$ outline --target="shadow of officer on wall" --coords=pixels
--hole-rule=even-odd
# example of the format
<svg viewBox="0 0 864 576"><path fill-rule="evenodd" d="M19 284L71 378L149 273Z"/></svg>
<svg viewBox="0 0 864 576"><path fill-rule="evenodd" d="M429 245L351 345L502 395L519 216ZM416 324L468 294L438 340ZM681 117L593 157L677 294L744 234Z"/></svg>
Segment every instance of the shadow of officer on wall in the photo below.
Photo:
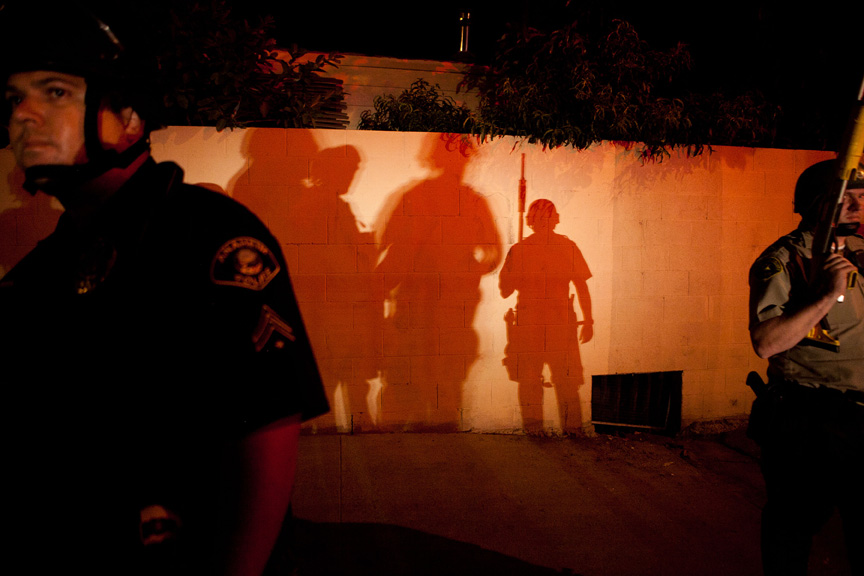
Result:
<svg viewBox="0 0 864 576"><path fill-rule="evenodd" d="M418 158L429 171L429 177L391 195L376 231L381 235L382 258L377 270L382 273L386 299L385 350L385 377L394 407L405 426L418 422L441 429L454 428L462 402L462 387L469 369L478 356L478 338L473 326L476 311L481 299L480 284L482 277L496 270L501 258L501 241L486 199L463 180L468 165L477 152L475 145L460 135L428 134Z"/></svg>
<svg viewBox="0 0 864 576"><path fill-rule="evenodd" d="M250 129L243 145L249 167L234 178L229 188L235 198L260 215L289 254L296 255L298 266L291 272L299 287L299 302L321 371L328 398L335 410L316 421L319 427L344 427L351 431L375 426L376 401L368 398L371 388L369 380L378 377L383 303L375 268L378 257L374 234L355 214L351 191L362 164L361 153L352 146L344 145L321 149L310 130L292 130Z"/></svg>
<svg viewBox="0 0 864 576"><path fill-rule="evenodd" d="M499 291L504 299L517 292L517 305L505 315L508 342L503 363L511 380L517 382L524 430L537 433L543 428L543 388L554 388L556 393L561 430L581 428L582 423L578 391L583 382L579 344L589 342L593 336L593 322L590 293L586 284L591 274L583 255L575 243L565 236L553 232L560 219L553 202L541 198L530 205L525 221L534 233L515 244L508 253L499 276ZM580 321L574 309L574 295L583 315ZM550 381L544 381L544 365L549 367ZM575 296L570 289L571 283L575 289Z"/></svg>
<svg viewBox="0 0 864 576"><path fill-rule="evenodd" d="M320 329L325 332L326 358L325 384L333 396L342 395L347 423L351 430L373 429L377 426L378 398L369 398L371 388L370 381L378 377L381 358L381 333L383 321L383 296L377 271L378 250L372 229L355 214L350 190L362 162L359 152L352 146L323 149L312 158L307 192L317 200L315 212L327 216L327 249L324 254L327 264L328 284L323 312L318 320ZM353 265L347 266L347 261L353 261Z"/></svg>

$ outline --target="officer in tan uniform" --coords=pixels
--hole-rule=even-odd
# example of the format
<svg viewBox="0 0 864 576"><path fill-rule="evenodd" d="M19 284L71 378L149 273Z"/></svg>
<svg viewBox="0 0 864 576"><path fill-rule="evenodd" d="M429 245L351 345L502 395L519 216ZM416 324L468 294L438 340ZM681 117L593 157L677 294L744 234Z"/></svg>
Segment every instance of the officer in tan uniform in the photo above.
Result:
<svg viewBox="0 0 864 576"><path fill-rule="evenodd" d="M864 466L864 282L859 280L850 289L849 278L864 264L864 241L856 232L864 214L864 165L849 181L837 230L834 252L827 257L823 268L811 279L811 247L819 210L817 197L826 191L835 173L833 160L810 166L796 182L795 211L803 216L799 227L767 248L750 269L750 331L753 348L760 357L769 359L767 388L755 402L750 426L758 431L767 496L762 522L762 549L764 570L767 575L806 575L812 539L837 508L842 516L849 558L855 574L864 574L864 494L861 471ZM828 334L840 344L836 347L807 334L825 318Z"/></svg>

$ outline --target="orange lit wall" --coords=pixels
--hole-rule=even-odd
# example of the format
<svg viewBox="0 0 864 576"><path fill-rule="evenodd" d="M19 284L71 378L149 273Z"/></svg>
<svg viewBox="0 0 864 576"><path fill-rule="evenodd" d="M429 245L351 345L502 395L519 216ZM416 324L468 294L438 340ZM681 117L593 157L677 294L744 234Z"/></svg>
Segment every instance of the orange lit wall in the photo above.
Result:
<svg viewBox="0 0 864 576"><path fill-rule="evenodd" d="M797 173L830 153L722 148L696 159L672 158L660 164L641 165L634 153L605 144L586 151L548 150L507 139L469 147L434 134L257 129L218 133L208 128L173 128L153 134L153 150L157 160L174 160L186 168L186 181L222 189L254 210L281 241L334 410L306 426L317 431L450 430L499 431L580 429L590 418L590 375L683 370L683 418L686 422L741 416L749 411L752 395L743 382L749 369L764 372L765 364L751 351L747 331L747 269L766 245L796 225L790 195ZM47 199L24 196L8 150L0 153L0 216L0 272L4 272L53 226L59 208ZM560 219L549 237L534 237L526 224L521 247L513 250L504 279L516 288L504 297L498 286L506 256L518 239L518 189L524 153L528 205L539 198L550 200ZM593 334L585 332L587 314L593 319Z"/></svg>

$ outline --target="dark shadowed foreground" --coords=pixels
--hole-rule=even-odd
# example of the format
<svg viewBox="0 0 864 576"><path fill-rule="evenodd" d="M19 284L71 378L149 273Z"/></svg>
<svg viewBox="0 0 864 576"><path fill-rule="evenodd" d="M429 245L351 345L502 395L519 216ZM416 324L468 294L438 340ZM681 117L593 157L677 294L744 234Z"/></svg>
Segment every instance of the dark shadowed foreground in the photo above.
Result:
<svg viewBox="0 0 864 576"><path fill-rule="evenodd" d="M449 576L453 575L690 576L761 575L759 552L759 519L765 492L758 466L758 449L737 429L708 437L691 435L675 438L636 434L565 438L464 434L393 434L303 436L294 507L297 553L301 575ZM816 542L810 575L835 576L848 575L836 517Z"/></svg>

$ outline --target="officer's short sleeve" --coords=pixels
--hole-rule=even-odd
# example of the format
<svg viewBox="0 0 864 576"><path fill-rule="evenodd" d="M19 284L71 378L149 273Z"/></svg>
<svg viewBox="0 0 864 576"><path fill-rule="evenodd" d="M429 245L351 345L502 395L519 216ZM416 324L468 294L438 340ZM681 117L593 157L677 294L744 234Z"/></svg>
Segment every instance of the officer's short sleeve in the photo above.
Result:
<svg viewBox="0 0 864 576"><path fill-rule="evenodd" d="M776 255L762 255L751 267L749 275L750 292L749 311L749 321L751 327L767 320L782 315L789 298L791 287L790 277L786 267L781 259Z"/></svg>
<svg viewBox="0 0 864 576"><path fill-rule="evenodd" d="M203 255L207 265L199 274L206 286L202 292L204 314L197 334L208 345L202 361L209 364L206 368L220 384L219 408L229 429L242 433L288 416L299 415L305 421L327 412L329 407L309 337L305 327L282 252L277 241L257 218L240 205L232 203L220 207L223 223L207 240Z"/></svg>

